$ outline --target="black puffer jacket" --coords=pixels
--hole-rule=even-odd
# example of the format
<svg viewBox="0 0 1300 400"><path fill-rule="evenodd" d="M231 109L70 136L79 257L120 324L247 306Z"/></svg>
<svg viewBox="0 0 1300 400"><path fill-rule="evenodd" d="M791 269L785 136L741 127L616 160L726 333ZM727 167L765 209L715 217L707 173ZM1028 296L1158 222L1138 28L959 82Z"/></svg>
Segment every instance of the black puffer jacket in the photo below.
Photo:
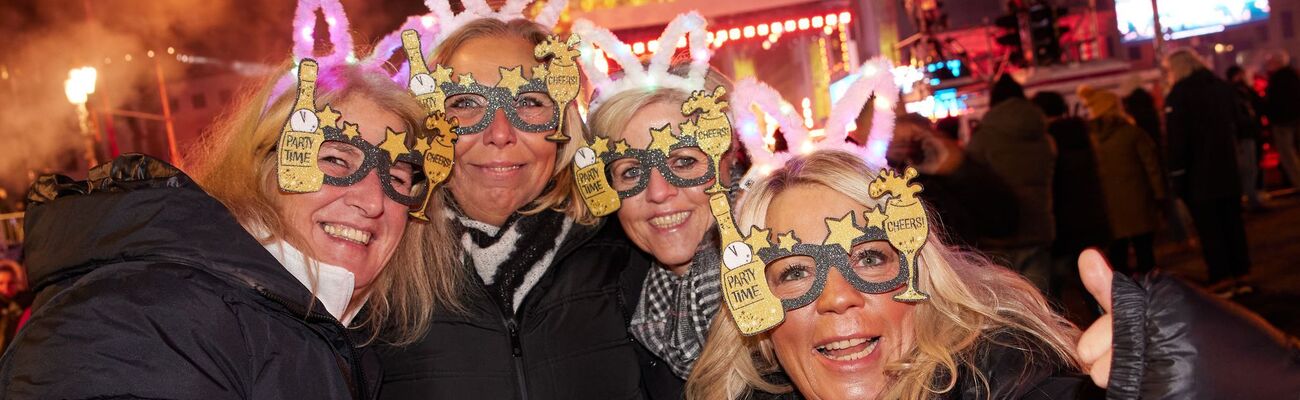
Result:
<svg viewBox="0 0 1300 400"><path fill-rule="evenodd" d="M648 397L649 385L640 369L667 371L663 365L649 365L654 362L628 332L627 326L637 301L641 284L650 266L627 240L617 222L605 222L603 226L562 244L547 271L526 295L514 318L506 317L478 279L469 291L469 315L436 314L427 338L409 346L382 351L385 375L381 395L383 399L632 399ZM647 373L646 377L664 375Z"/></svg>
<svg viewBox="0 0 1300 400"><path fill-rule="evenodd" d="M227 209L173 167L143 156L125 156L91 171L89 182L74 182L65 177L46 177L37 183L28 198L26 262L37 296L32 315L0 362L0 399L204 398L208 399L374 399L379 379L378 360L372 353L355 347L357 339L318 304L307 313L312 294L235 221Z"/></svg>
<svg viewBox="0 0 1300 400"><path fill-rule="evenodd" d="M1136 282L1117 274L1113 286L1114 326L1113 348L1114 353L1108 396L1110 400L1208 399L1300 399L1300 344L1266 323L1258 316L1233 303L1226 302L1205 291L1193 288L1180 279L1156 273Z"/></svg>

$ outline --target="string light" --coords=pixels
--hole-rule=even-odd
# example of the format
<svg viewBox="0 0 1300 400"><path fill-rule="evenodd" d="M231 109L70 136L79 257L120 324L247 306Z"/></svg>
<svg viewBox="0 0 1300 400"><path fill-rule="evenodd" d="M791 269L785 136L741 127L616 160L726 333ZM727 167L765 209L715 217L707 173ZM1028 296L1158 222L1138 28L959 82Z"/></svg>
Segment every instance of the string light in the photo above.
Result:
<svg viewBox="0 0 1300 400"><path fill-rule="evenodd" d="M718 49L727 42L748 39L762 39L761 46L764 50L768 50L778 42L782 34L806 31L818 29L820 34L831 35L838 33L840 43L841 59L848 63L847 25L852 20L849 11L842 11L774 21L770 22L723 28L712 31L706 31L706 42L711 49ZM660 45L656 39L643 42L636 42L627 45L627 51L639 56L655 52ZM688 39L683 37L676 41L676 48L684 48L688 46ZM309 34L311 27L305 27L303 32ZM605 53L600 53L601 58L605 57Z"/></svg>

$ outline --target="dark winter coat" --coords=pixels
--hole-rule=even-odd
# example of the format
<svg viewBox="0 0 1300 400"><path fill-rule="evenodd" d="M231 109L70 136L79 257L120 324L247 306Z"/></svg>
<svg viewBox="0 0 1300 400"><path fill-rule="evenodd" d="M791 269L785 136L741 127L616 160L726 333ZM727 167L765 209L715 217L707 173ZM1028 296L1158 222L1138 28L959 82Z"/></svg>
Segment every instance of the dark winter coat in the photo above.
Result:
<svg viewBox="0 0 1300 400"><path fill-rule="evenodd" d="M1056 120L1049 124L1048 131L1057 144L1058 155L1053 183L1053 211L1056 218L1057 235L1053 247L1053 255L1075 257L1079 252L1088 247L1105 245L1111 238L1104 194L1099 176L1097 158L1086 122L1075 116Z"/></svg>
<svg viewBox="0 0 1300 400"><path fill-rule="evenodd" d="M1289 124L1300 120L1300 75L1293 67L1287 66L1269 74L1268 85L1265 92L1266 114L1271 124Z"/></svg>
<svg viewBox="0 0 1300 400"><path fill-rule="evenodd" d="M1237 94L1230 84L1218 78L1207 70L1200 70L1175 83L1166 100L1166 113L1168 144L1166 161L1169 165L1170 177L1174 182L1179 195L1194 201L1208 201L1226 198L1236 199L1242 195L1237 171L1236 152L1237 108L1235 102Z"/></svg>
<svg viewBox="0 0 1300 400"><path fill-rule="evenodd" d="M649 397L649 389L664 390L664 384L651 385L647 378L658 377L674 385L671 370L651 358L628 332L628 324L636 306L640 288L650 265L626 238L616 220L560 245L551 265L527 295L513 318L505 316L478 279L469 291L468 315L437 314L426 338L406 347L383 351L385 377L381 395L385 399L635 399Z"/></svg>
<svg viewBox="0 0 1300 400"><path fill-rule="evenodd" d="M1300 390L1300 343L1262 322L1258 316L1169 275L1154 273L1137 282L1117 273L1112 284L1113 314L1113 360L1106 390L1096 387L1089 377L1071 367L1051 361L1046 345L1029 336L1005 330L992 333L972 350L975 367L984 380L977 380L975 372L959 367L956 387L937 398L951 400L1018 399L1029 400L1094 400L1271 399L1293 399ZM751 392L749 399L802 399L798 392L778 395Z"/></svg>
<svg viewBox="0 0 1300 400"><path fill-rule="evenodd" d="M1089 121L1090 132L1096 144L1098 165L1112 234L1114 238L1127 238L1156 231L1160 225L1161 201L1165 194L1165 187L1155 144L1148 134L1126 119L1111 116Z"/></svg>
<svg viewBox="0 0 1300 400"><path fill-rule="evenodd" d="M0 362L0 397L7 399L182 399L372 399L378 391L378 359L370 352L356 346L360 339L317 305L308 311L313 299L310 292L237 223L228 210L180 172L162 162L141 156L125 156L91 171L88 183L50 175L37 182L28 198L26 264L37 297L31 317Z"/></svg>
<svg viewBox="0 0 1300 400"><path fill-rule="evenodd" d="M976 161L991 168L1015 192L1020 212L1014 234L984 243L996 248L1015 248L1046 245L1052 243L1055 233L1055 225L1053 213L1052 181L1056 159L1050 140L1046 133L1046 120L1042 112L1032 103L1022 98L1011 98L996 105L986 113L966 149L967 155Z"/></svg>

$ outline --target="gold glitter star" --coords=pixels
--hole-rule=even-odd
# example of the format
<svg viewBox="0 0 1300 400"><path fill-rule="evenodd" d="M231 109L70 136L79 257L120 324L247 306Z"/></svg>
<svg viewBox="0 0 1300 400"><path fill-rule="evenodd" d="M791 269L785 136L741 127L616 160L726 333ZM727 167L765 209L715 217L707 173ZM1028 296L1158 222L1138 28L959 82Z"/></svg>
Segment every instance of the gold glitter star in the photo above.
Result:
<svg viewBox="0 0 1300 400"><path fill-rule="evenodd" d="M605 153L609 151L609 139L605 137L597 137L594 141L589 147L599 156L600 154Z"/></svg>
<svg viewBox="0 0 1300 400"><path fill-rule="evenodd" d="M341 114L335 111L330 105L326 105L324 109L316 113L317 116L320 122L319 128L332 127L337 127L337 121L341 118Z"/></svg>
<svg viewBox="0 0 1300 400"><path fill-rule="evenodd" d="M416 138L415 143L414 150L422 155L428 152L429 149L431 148L430 143L432 140L432 138L423 138L425 139Z"/></svg>
<svg viewBox="0 0 1300 400"><path fill-rule="evenodd" d="M435 66L433 73L431 75L435 80L438 84L451 81L451 76L452 70L443 66L439 64Z"/></svg>
<svg viewBox="0 0 1300 400"><path fill-rule="evenodd" d="M854 213L850 212L839 219L828 219L825 221L829 231L826 238L823 242L823 245L840 245L846 252L850 252L853 245L853 240L865 234L855 224Z"/></svg>
<svg viewBox="0 0 1300 400"><path fill-rule="evenodd" d="M886 213L882 209L880 205L878 205L863 213L866 221L866 227L875 227L883 229L883 223L888 217Z"/></svg>
<svg viewBox="0 0 1300 400"><path fill-rule="evenodd" d="M466 73L464 74L460 74L458 77L459 80L458 83L463 86L467 86L476 83L471 73Z"/></svg>
<svg viewBox="0 0 1300 400"><path fill-rule="evenodd" d="M357 124L350 123L345 121L343 124L344 128L342 132L349 140L353 139L360 135L359 128Z"/></svg>
<svg viewBox="0 0 1300 400"><path fill-rule="evenodd" d="M615 143L615 152L620 154L625 153L629 150L629 147L624 139L621 139Z"/></svg>
<svg viewBox="0 0 1300 400"><path fill-rule="evenodd" d="M386 136L383 142L378 147L388 152L392 163L397 161L398 156L408 153L409 149L405 143L406 132L395 132L389 127L386 131Z"/></svg>
<svg viewBox="0 0 1300 400"><path fill-rule="evenodd" d="M794 245L799 244L799 239L795 235L793 231L789 231L778 236L779 248L786 251L792 251Z"/></svg>
<svg viewBox="0 0 1300 400"><path fill-rule="evenodd" d="M760 229L756 227L751 228L749 236L745 238L744 242L752 248L750 249L756 253L761 249L772 246L771 245L768 239L770 234L770 229Z"/></svg>
<svg viewBox="0 0 1300 400"><path fill-rule="evenodd" d="M660 128L650 128L651 138L651 142L648 147L648 150L659 150L666 155L670 153L670 147L678 142L678 139L673 135L670 123Z"/></svg>
<svg viewBox="0 0 1300 400"><path fill-rule="evenodd" d="M517 96L520 88L528 82L522 76L522 66L517 66L512 68L499 67L500 76L500 80L497 82L496 87L509 89L512 96Z"/></svg>
<svg viewBox="0 0 1300 400"><path fill-rule="evenodd" d="M538 64L531 68L532 74L532 79L545 79L549 74L549 70L545 64Z"/></svg>

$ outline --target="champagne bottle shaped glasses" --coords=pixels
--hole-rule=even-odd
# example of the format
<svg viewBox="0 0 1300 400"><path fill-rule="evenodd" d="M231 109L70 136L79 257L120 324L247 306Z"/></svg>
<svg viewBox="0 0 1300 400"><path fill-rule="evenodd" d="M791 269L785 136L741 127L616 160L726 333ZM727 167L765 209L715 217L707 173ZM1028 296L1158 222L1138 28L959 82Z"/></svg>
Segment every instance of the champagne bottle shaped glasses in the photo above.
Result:
<svg viewBox="0 0 1300 400"><path fill-rule="evenodd" d="M766 265L757 255L758 250L770 245L768 241L769 230L752 229L749 237L742 239L734 223L729 203L724 191L711 195L710 200L711 209L717 222L722 245L722 273L721 277L722 293L728 308L741 333L747 336L765 331L781 323L784 319L784 310L780 299L771 292L765 275Z"/></svg>
<svg viewBox="0 0 1300 400"><path fill-rule="evenodd" d="M440 65L435 65L435 70L431 72L426 65L423 55L418 32L414 30L405 30L401 35L403 46L409 59L410 75L408 87L425 108L430 112L445 112L444 104L446 100L446 95L442 88L442 84L451 80L451 71Z"/></svg>
<svg viewBox="0 0 1300 400"><path fill-rule="evenodd" d="M319 191L323 182L323 172L317 167L319 149L325 137L320 128L336 125L340 115L328 106L318 114L315 107L315 92L318 67L315 60L304 59L298 67L298 87L296 101L291 115L283 129L279 143L278 160L278 177L280 189L288 192L301 193Z"/></svg>
<svg viewBox="0 0 1300 400"><path fill-rule="evenodd" d="M888 194L892 196L885 203L885 219L883 225L890 243L905 255L907 264L908 282L906 291L895 296L895 300L913 302L928 299L929 296L918 289L918 280L917 265L919 251L926 242L928 235L928 220L923 207L915 195L922 190L922 186L909 182L919 174L914 168L908 167L901 177L896 171L882 169L879 175L868 186L869 195L878 199Z"/></svg>

